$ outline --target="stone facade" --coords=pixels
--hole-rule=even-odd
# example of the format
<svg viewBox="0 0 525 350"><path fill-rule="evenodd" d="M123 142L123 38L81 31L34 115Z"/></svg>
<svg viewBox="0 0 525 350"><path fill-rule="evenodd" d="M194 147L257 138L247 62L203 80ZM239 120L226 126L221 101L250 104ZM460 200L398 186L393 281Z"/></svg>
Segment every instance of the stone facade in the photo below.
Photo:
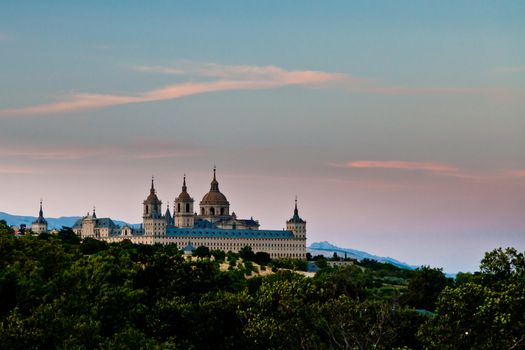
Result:
<svg viewBox="0 0 525 350"><path fill-rule="evenodd" d="M266 230L260 229L259 221L252 219L238 219L235 213L230 214L230 205L225 195L220 192L215 169L209 192L204 195L200 203L199 214L195 213L193 208L194 200L188 193L185 176L183 180L182 192L176 197L173 208L174 213L173 218L168 208L162 216L162 203L158 198L155 191L153 179L148 197L143 203L143 222L141 226L133 228L129 226L119 227L109 218L97 218L94 211L76 222L73 229L81 238L90 237L110 242L117 242L127 239L138 244L176 244L180 248L188 246L206 246L211 250L216 249L226 251L237 251L246 246L250 246L254 252L263 251L269 253L272 258L279 258L306 259L306 222L299 217L296 199L293 217L286 222L286 230Z"/></svg>

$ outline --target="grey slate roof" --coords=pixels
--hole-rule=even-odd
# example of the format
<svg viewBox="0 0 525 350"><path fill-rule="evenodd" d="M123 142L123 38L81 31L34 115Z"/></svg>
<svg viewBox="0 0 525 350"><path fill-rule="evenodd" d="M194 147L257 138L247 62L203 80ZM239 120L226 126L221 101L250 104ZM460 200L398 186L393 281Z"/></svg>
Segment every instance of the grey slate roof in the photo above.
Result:
<svg viewBox="0 0 525 350"><path fill-rule="evenodd" d="M260 238L271 238L275 239L282 238L294 238L292 231L278 230L240 230L222 229L212 228L208 229L204 228L185 228L169 227L166 231L166 236L185 237L210 237L215 238L219 237L230 238L251 238L255 239Z"/></svg>

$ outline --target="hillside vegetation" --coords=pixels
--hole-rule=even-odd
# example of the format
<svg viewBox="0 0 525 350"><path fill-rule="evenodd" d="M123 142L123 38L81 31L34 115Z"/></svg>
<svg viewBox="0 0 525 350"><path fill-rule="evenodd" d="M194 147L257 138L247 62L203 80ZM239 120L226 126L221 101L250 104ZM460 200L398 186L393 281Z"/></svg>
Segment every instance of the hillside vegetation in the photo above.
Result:
<svg viewBox="0 0 525 350"><path fill-rule="evenodd" d="M324 258L314 257L319 270L312 278L293 272L306 269L306 262L272 261L264 253L254 254L248 247L236 253L212 251L200 246L193 257L186 257L173 245L135 245L128 242L109 244L91 239L81 240L65 227L56 237L49 235L14 237L5 223L0 220L0 349L350 349L428 348L433 349L523 349L525 345L525 262L522 254L511 248L495 250L486 254L476 274L461 274L454 280L446 278L440 269L425 267L410 271L372 260L355 261L340 267L330 267Z"/></svg>

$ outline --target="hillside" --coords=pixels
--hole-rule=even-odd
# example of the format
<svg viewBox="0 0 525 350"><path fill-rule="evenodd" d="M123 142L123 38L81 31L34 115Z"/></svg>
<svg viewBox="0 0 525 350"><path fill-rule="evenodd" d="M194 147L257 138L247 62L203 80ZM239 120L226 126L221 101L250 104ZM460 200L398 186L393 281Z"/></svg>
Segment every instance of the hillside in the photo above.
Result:
<svg viewBox="0 0 525 350"><path fill-rule="evenodd" d="M379 262L388 263L401 268L406 269L415 269L417 266L410 265L406 263L402 262L390 257L383 257L371 254L366 252L348 248L344 248L338 247L326 241L321 242L316 242L311 244L306 250L313 256L320 255L327 257L332 257L335 251L340 257L345 257L345 255L350 258L356 259L360 261L366 258L367 259L375 260Z"/></svg>

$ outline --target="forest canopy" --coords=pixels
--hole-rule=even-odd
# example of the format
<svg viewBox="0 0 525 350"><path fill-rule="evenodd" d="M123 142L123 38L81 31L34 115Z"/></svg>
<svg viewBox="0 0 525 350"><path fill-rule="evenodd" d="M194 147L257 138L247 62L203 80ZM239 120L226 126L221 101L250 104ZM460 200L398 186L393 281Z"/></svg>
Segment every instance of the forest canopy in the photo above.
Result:
<svg viewBox="0 0 525 350"><path fill-rule="evenodd" d="M15 237L4 222L0 222L0 348L11 349L43 348L114 349L320 349L462 348L481 349L525 348L525 264L523 254L512 248L492 250L482 259L479 272L458 274L455 280L446 278L441 269L424 266L412 271L372 261L354 262L337 269L321 263L322 268L313 278L294 273L300 266L271 260L267 254L255 254L247 249L237 252L220 252L201 249L193 258L185 256L173 245L135 245L130 242L109 244L91 239L81 240L64 227L57 236L46 235ZM273 272L263 276L255 273L258 269Z"/></svg>

